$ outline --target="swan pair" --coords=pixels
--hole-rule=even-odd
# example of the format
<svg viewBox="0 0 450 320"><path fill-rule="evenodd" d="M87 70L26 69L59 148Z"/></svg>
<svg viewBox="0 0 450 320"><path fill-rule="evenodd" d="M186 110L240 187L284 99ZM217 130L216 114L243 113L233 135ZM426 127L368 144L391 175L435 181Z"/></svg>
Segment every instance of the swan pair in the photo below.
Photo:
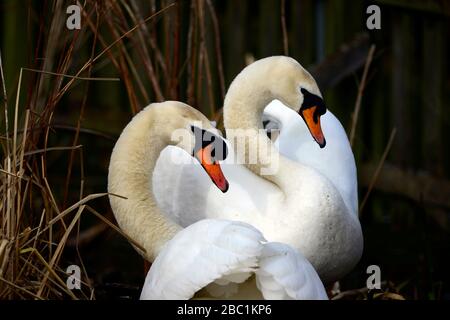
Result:
<svg viewBox="0 0 450 320"><path fill-rule="evenodd" d="M202 114L186 105L174 101L151 105L135 116L122 133L112 153L108 181L108 192L126 197L126 199L110 195L111 205L119 226L146 250L140 254L154 263L146 279L141 298L160 298L185 299L190 298L201 289L214 297L253 298L258 296L266 298L323 299L326 295L319 277L327 283L337 280L348 272L359 260L362 250L362 233L357 215L356 172L353 156L345 132L337 119L325 109L320 92L313 78L293 59L286 57L270 57L255 62L244 69L231 84L224 102L224 120L227 133L228 157L216 159L209 144L198 143L193 132L188 139L174 140L173 130L181 128L194 132L193 124L215 136L215 141L221 141L220 135ZM272 144L262 128L263 117L281 124L281 134ZM260 149L255 162L238 165L233 162L235 158L246 159L255 144ZM173 165L173 159L191 159L191 154L198 159L196 164ZM237 132L245 138L243 148L235 150L233 141ZM275 158L277 162L276 171L271 166ZM322 149L326 142L321 127L327 138L327 147Z"/></svg>

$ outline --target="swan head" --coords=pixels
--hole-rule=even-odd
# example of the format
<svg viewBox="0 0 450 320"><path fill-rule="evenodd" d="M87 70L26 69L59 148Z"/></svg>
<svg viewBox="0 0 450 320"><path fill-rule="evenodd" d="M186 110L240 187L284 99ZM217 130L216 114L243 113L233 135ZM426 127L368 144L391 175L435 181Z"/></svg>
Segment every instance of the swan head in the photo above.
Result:
<svg viewBox="0 0 450 320"><path fill-rule="evenodd" d="M201 165L216 186L224 193L228 191L229 184L222 171L219 162L225 160L228 154L228 149L224 140L216 134L198 127L191 125L191 130L194 136L195 145L192 151L192 156L199 161Z"/></svg>
<svg viewBox="0 0 450 320"><path fill-rule="evenodd" d="M215 185L223 192L227 192L229 186L228 182L223 173L219 162L225 159L229 153L225 142L218 131L201 112L185 104L175 101L168 101L161 103L153 103L150 108L156 111L156 117L153 122L149 125L152 129L153 134L164 138L167 145L173 145L182 149L189 154L200 163L202 167Z"/></svg>
<svg viewBox="0 0 450 320"><path fill-rule="evenodd" d="M264 109L269 103L275 99L279 100L285 105L299 114L306 124L311 135L321 148L325 147L326 141L321 128L320 121L320 117L327 111L320 91L314 79L295 59L284 56L273 56L258 60L244 68L231 84L224 103L234 104L238 108L242 108L252 102L254 106L257 106L260 118ZM226 109L224 107L224 116L228 116L225 113Z"/></svg>
<svg viewBox="0 0 450 320"><path fill-rule="evenodd" d="M321 148L325 147L326 141L324 136L322 130L320 122L320 117L326 113L326 108L322 98L310 92L304 88L299 89L303 95L303 101L299 111L299 113L306 124L311 134L320 147Z"/></svg>

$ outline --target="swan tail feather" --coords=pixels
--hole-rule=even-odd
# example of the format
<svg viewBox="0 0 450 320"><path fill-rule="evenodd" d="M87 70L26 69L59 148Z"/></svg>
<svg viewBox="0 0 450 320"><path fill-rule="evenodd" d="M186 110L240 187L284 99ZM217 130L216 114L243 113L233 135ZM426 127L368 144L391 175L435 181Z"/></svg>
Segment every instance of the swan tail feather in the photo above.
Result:
<svg viewBox="0 0 450 320"><path fill-rule="evenodd" d="M276 299L274 300L288 299L303 300L328 299L326 293L325 289L317 273L309 261L305 258L297 251L288 245L274 242L263 244L263 249L259 261L259 268L256 272L256 284L265 299Z"/></svg>
<svg viewBox="0 0 450 320"><path fill-rule="evenodd" d="M169 299L182 300L192 298L196 292L214 282L223 283L239 283L246 280L256 269L258 264L258 258L262 250L264 239L261 233L253 227L244 223L225 220L219 220L205 219L191 225L181 231L171 240L165 246L155 260L146 278L140 299Z"/></svg>

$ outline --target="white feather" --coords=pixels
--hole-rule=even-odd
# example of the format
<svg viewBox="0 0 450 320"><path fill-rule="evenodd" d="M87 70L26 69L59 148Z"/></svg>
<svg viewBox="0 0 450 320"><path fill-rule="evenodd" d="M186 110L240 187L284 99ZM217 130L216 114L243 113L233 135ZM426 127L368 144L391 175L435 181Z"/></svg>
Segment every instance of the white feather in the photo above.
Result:
<svg viewBox="0 0 450 320"><path fill-rule="evenodd" d="M271 242L264 244L262 252L259 261L259 268L256 272L256 282L265 299L272 299L321 300L328 299L323 285L317 273L314 269L310 262L297 251L288 245L280 243Z"/></svg>
<svg viewBox="0 0 450 320"><path fill-rule="evenodd" d="M153 189L158 205L169 218L182 226L187 226L204 218L224 219L244 221L258 228L269 241L287 243L301 252L314 266L324 280L328 282L336 280L351 269L361 254L362 246L361 230L357 214L357 189L355 161L346 134L338 120L329 111L320 118L328 145L321 150L314 141L302 119L276 99L265 108L265 119L274 119L281 127L281 132L275 143L280 152L289 158L303 165L302 171L292 170L286 173L285 183L290 186L284 195L268 181L252 173L245 166L233 163L234 147L227 141L230 156L220 164L230 186L228 192L224 194L214 186L200 164L190 161L190 155L178 148L170 147L163 150L158 159L153 176ZM174 158L178 161L186 164L174 164ZM292 199L289 203L283 199ZM280 171L287 169L280 167Z"/></svg>
<svg viewBox="0 0 450 320"><path fill-rule="evenodd" d="M261 233L253 227L245 223L222 220L216 220L206 219L198 222L182 230L171 240L165 246L157 257L147 275L141 295L141 299L175 299L179 300L192 298L197 291L216 281L220 283L233 282L244 282L256 268L264 239Z"/></svg>

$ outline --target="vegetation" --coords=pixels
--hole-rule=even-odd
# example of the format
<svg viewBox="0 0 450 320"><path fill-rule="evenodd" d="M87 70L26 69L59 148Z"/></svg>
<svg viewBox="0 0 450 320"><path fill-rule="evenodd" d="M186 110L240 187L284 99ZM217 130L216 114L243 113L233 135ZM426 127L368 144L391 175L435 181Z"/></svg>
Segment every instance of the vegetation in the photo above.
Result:
<svg viewBox="0 0 450 320"><path fill-rule="evenodd" d="M361 218L365 239L365 251L361 263L332 291L335 298L368 299L448 299L450 295L449 280L449 240L450 180L449 152L445 138L450 126L448 111L450 85L448 55L449 10L443 2L435 0L408 6L408 1L378 1L382 11L382 30L366 30L365 2L350 4L342 0L266 0L262 1L176 0L21 1L5 0L0 3L1 136L0 189L0 299L75 299L136 298L144 278L142 259L133 250L124 234L117 228L105 193L109 157L116 138L133 115L152 101L181 100L197 108L221 125L221 106L227 87L237 73L252 60L275 54L291 55L303 64L317 79L328 106L348 130L358 164ZM366 267L372 264L380 265L383 289L369 292L366 287ZM82 269L82 290L69 290L66 285L67 267L74 264ZM68 30L66 8L75 3L81 7L81 30Z"/></svg>

